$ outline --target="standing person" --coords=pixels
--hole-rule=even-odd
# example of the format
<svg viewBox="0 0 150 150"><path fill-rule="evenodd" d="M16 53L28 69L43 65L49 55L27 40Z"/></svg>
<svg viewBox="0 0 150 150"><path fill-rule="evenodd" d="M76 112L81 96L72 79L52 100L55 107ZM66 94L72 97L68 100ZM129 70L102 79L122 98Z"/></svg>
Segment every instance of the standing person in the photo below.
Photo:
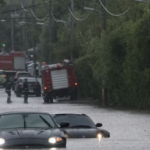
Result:
<svg viewBox="0 0 150 150"><path fill-rule="evenodd" d="M5 89L5 91L8 95L7 99L7 103L11 103L12 102L11 99L11 89L13 85L13 82L11 81L7 83Z"/></svg>
<svg viewBox="0 0 150 150"><path fill-rule="evenodd" d="M24 103L28 103L28 91L29 93L28 85L27 78L24 79L23 87L24 99Z"/></svg>

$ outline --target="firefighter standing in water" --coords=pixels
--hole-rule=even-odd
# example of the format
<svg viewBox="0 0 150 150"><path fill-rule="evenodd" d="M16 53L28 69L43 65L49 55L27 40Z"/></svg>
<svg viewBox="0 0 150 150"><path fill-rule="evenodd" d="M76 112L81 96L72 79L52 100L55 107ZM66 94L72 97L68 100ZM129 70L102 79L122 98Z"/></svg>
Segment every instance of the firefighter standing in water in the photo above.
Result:
<svg viewBox="0 0 150 150"><path fill-rule="evenodd" d="M13 81L9 81L11 82L8 82L5 88L5 91L8 95L7 99L7 103L11 103L12 102L11 99L11 89L13 85Z"/></svg>
<svg viewBox="0 0 150 150"><path fill-rule="evenodd" d="M29 91L28 86L27 78L24 79L23 87L24 99L24 103L28 103L28 95Z"/></svg>

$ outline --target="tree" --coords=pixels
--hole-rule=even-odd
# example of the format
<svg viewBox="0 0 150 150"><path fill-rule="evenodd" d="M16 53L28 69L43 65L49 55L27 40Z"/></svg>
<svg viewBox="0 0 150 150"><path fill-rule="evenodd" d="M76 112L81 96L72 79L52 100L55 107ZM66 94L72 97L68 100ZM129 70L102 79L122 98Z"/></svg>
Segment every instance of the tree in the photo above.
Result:
<svg viewBox="0 0 150 150"><path fill-rule="evenodd" d="M0 7L4 6L4 4L6 4L4 0L0 0Z"/></svg>

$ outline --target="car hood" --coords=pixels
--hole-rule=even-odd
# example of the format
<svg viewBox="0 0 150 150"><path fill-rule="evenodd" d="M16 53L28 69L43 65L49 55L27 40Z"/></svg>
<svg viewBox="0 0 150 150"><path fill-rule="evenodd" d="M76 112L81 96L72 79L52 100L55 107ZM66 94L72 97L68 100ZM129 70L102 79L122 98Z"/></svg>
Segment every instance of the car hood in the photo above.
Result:
<svg viewBox="0 0 150 150"><path fill-rule="evenodd" d="M85 128L67 128L63 130L66 132L64 133L67 133L70 139L71 138L96 138L98 131L98 129L92 128L87 128L89 129Z"/></svg>
<svg viewBox="0 0 150 150"><path fill-rule="evenodd" d="M59 129L46 129L48 130L42 129L12 129L10 130L0 131L0 137L4 138L5 139L23 138L48 138L52 136L60 136L60 135L62 131Z"/></svg>

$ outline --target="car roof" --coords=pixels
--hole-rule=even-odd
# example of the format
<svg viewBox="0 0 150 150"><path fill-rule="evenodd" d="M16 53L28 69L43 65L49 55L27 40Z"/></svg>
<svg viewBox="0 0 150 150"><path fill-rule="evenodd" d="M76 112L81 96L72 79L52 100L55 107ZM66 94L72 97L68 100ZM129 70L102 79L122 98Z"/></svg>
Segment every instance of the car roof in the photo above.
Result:
<svg viewBox="0 0 150 150"><path fill-rule="evenodd" d="M37 79L34 77L20 77L17 79Z"/></svg>
<svg viewBox="0 0 150 150"><path fill-rule="evenodd" d="M71 113L61 113L59 114L50 114L53 116L63 116L67 115L65 116L69 115L68 116L70 115L83 116L89 117L85 114L81 114Z"/></svg>
<svg viewBox="0 0 150 150"><path fill-rule="evenodd" d="M23 71L20 71L16 72L17 74L20 73L26 73L31 74L29 72Z"/></svg>
<svg viewBox="0 0 150 150"><path fill-rule="evenodd" d="M0 113L0 115L4 115L15 114L31 114L29 113L40 114L38 113L43 114L52 115L47 112L42 112L28 111L19 111L21 112L17 111L11 111L13 112L9 111L11 112L6 112Z"/></svg>

